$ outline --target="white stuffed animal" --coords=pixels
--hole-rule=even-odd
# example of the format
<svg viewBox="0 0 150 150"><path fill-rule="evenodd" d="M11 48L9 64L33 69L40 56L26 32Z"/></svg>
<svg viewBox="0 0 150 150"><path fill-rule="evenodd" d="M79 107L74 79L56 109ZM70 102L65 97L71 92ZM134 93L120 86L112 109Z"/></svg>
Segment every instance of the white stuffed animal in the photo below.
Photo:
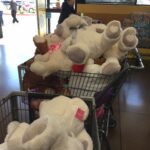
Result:
<svg viewBox="0 0 150 150"><path fill-rule="evenodd" d="M92 29L87 30L91 27L87 27L86 29L79 29L74 37L69 37L64 43L62 49L66 54L74 63L79 64L85 64L85 69L84 67L83 72L96 73L98 72L102 74L112 74L117 72L120 71L121 67L119 61L121 59L131 50L135 48L136 48L137 44L138 44L138 40L136 36L136 32L135 28L131 27L129 27L123 30L121 29L121 25L119 21L112 21L108 23L106 27L104 25L104 32L103 29L101 34L92 31L95 31ZM91 64L91 62L89 66L87 62L88 62L89 58L96 59L103 55L105 59L106 57L106 61L103 65L99 66L95 64Z"/></svg>
<svg viewBox="0 0 150 150"><path fill-rule="evenodd" d="M50 74L59 71L57 70L70 71L72 66L72 61L66 57L67 56L62 53L60 46L63 41L69 36L71 35L73 31L79 29L77 28L82 28L88 25L86 21L81 17L77 15L72 14L60 24L57 27L54 33L55 34L49 34L43 37L38 36L34 36L33 39L35 45L40 54L35 55L34 61L31 65L30 70L36 74L42 76L44 78Z"/></svg>
<svg viewBox="0 0 150 150"><path fill-rule="evenodd" d="M76 136L84 127L84 122L86 119L88 115L89 111L88 107L83 100L82 100L78 98L72 98L72 99L65 96L59 96L52 99L53 100L46 101L42 101L40 104L39 111L40 117L42 117L46 115L55 115L59 116L63 118L66 124L68 131L69 132L73 132ZM80 115L81 118L78 118L78 113L80 113L80 111L83 113L81 117ZM67 106L69 107L66 107Z"/></svg>
<svg viewBox="0 0 150 150"><path fill-rule="evenodd" d="M106 53L104 53L104 56L106 59L105 63L102 64L101 69L102 70L101 73L104 74L109 74L109 75L111 74L118 73L121 69L120 61L122 61L128 53L128 52L132 50L136 47L138 43L138 39L136 35L137 33L135 28L133 27L129 27L125 29L124 29L121 34L121 36L119 40L110 50L106 51Z"/></svg>
<svg viewBox="0 0 150 150"><path fill-rule="evenodd" d="M7 130L7 134L4 140L4 143L0 145L0 148L4 150L15 150L15 149L17 150L16 148L19 148L18 150L21 150L20 147L21 149L21 144L22 138L24 134L26 129L28 128L29 124L25 123L20 123L16 121L12 121L12 122L8 124Z"/></svg>
<svg viewBox="0 0 150 150"><path fill-rule="evenodd" d="M87 95L85 96L90 96L94 95L95 92L92 91L100 91L104 89L107 85L103 80L100 81L101 77L100 76L101 74L110 75L115 74L113 73L118 73L121 69L120 61L126 56L128 52L136 47L138 43L138 41L135 28L131 27L129 27L123 30L121 28L119 37L114 43L110 43L105 40L103 42L104 47L103 45L104 50L106 47L106 51L104 51L102 55L106 60L103 64L99 65L100 64L94 64L94 60L97 56L101 56L100 55L94 56L98 52L94 52L98 46L90 49L94 51L90 51L88 48L94 44L90 44L95 42L91 40L92 41L87 42L85 38L83 37L88 37L88 35L84 34L85 30L78 30L77 35L72 38L72 42L71 38L67 38L71 41L70 43L71 43L67 48L67 45L64 49L64 50L70 59L77 63L85 63L85 65L83 69L83 72L88 73L93 73L96 75L90 74L84 74L82 78L82 76L77 76L72 73L72 74L69 80L69 84L71 95L77 96L81 96ZM116 26L111 26L111 27L107 29L107 26L103 28L105 32L100 35L106 37L107 30L116 30ZM83 57L77 56L79 55L75 56L77 49L79 53L83 53ZM114 21L107 25L108 27L109 26L116 23ZM86 48L85 42L86 43L89 43L89 46ZM88 31L90 33L94 28L93 28ZM97 28L97 25L94 27ZM80 41L79 43L79 39L81 39ZM82 47L81 45L80 43L82 43ZM83 49L83 45L84 43L84 47ZM117 21L116 24L117 26ZM86 27L89 28L91 27ZM100 46L99 49L101 48ZM85 91L87 90L88 92Z"/></svg>
<svg viewBox="0 0 150 150"><path fill-rule="evenodd" d="M107 51L103 54L103 57L107 60L101 65L94 64L94 61L86 64L84 69L83 72L96 73L111 75L111 74L118 73L121 69L120 61L122 61L125 57L129 51L133 50L137 46L138 42L138 39L136 35L136 29L132 27L129 27L125 29L121 32L121 34L120 38L118 42L112 46L112 48Z"/></svg>
<svg viewBox="0 0 150 150"><path fill-rule="evenodd" d="M78 139L83 143L85 142L86 144L86 149L84 150L92 150L93 148L93 143L91 138L87 132L84 127L84 122L87 118L89 113L89 110L87 105L82 99L78 98L69 98L65 96L59 96L52 99L47 101L47 100L42 101L40 105L39 110L40 117L42 117L48 115L55 115L59 117L64 120L65 125L68 133L72 132L77 138Z"/></svg>
<svg viewBox="0 0 150 150"><path fill-rule="evenodd" d="M77 32L74 33L63 42L61 47L59 48L61 49L54 51L51 55L48 51L45 55L36 55L34 61L30 66L30 70L38 75L45 77L51 74L60 70L63 70L68 71L72 69L73 62L76 63L81 64L85 64L89 58L89 57L94 59L99 57L111 47L118 40L120 36L121 28L120 22L116 21L111 21L107 26L102 34L95 32L95 30L78 29Z"/></svg>
<svg viewBox="0 0 150 150"><path fill-rule="evenodd" d="M119 61L119 59L126 55L127 52L132 49L136 47L138 40L136 36L136 32L134 28L130 27L124 30L122 30L121 25L119 21L113 20L114 21L110 21L107 25L102 24L98 25L99 24L86 26L83 28L75 30L76 31L71 33L71 36L69 31L66 37L70 34L70 36L65 40L62 43L60 48L52 53L52 54L48 52L44 55L36 55L34 61L31 65L30 70L38 75L45 77L51 74L60 70L67 71L73 70L72 69L74 64L85 64L85 69L83 69L83 72L98 73L96 72L103 74L111 74L120 71L121 67ZM94 64L90 64L90 66L86 65L90 57L92 59L96 59L103 55L106 59L106 62L101 66L96 65ZM63 34L66 32L62 32ZM63 23L66 24L68 23Z"/></svg>
<svg viewBox="0 0 150 150"><path fill-rule="evenodd" d="M47 76L60 70L66 71L70 71L72 67L73 63L60 49L57 50L52 53L52 54L48 52L46 54L42 55L39 54L35 56L34 61L31 65L30 68L31 71L38 75L42 76L44 78Z"/></svg>
<svg viewBox="0 0 150 150"><path fill-rule="evenodd" d="M6 136L5 143L1 144L1 148L5 149L6 150L42 150L71 150L85 150L86 145L85 141L81 141L74 136L70 131L69 135L66 129L66 128L62 119L61 118L57 118L57 116L52 116L48 115L50 116L45 116L40 118L36 120L32 123L30 125L25 123L21 123L17 122L17 125L13 122L8 125L8 135Z"/></svg>
<svg viewBox="0 0 150 150"><path fill-rule="evenodd" d="M100 57L101 56L119 40L121 31L121 25L119 21L114 21L116 20L109 22L104 30L105 31L100 34L98 33L93 30L83 29L78 29L74 35L75 36L71 36L64 41L61 49L65 52L68 57L75 63L80 64L85 64L89 58L95 59Z"/></svg>

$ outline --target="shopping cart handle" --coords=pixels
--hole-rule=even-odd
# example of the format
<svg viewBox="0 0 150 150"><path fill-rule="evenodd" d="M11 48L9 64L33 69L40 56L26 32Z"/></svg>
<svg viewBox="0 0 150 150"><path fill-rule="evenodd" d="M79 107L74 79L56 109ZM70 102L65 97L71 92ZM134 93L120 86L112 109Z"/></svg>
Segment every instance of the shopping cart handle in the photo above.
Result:
<svg viewBox="0 0 150 150"><path fill-rule="evenodd" d="M137 66L131 65L128 67L131 69L144 69L144 66L141 55L140 54L138 48L135 48L134 51L138 65Z"/></svg>

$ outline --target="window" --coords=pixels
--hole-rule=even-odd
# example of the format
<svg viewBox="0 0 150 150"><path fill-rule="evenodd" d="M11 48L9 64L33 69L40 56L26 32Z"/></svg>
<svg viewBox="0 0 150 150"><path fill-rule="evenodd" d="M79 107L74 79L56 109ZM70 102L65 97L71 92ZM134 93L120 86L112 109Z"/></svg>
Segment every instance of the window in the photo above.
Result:
<svg viewBox="0 0 150 150"><path fill-rule="evenodd" d="M109 3L120 4L136 4L136 0L85 0L86 3L108 3L111 4Z"/></svg>
<svg viewBox="0 0 150 150"><path fill-rule="evenodd" d="M137 0L137 5L150 5L150 0Z"/></svg>

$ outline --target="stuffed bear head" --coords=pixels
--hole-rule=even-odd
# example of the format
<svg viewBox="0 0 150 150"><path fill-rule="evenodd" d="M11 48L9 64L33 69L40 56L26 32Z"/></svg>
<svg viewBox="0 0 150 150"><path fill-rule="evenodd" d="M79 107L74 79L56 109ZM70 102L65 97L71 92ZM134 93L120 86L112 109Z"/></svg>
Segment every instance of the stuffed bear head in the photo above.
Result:
<svg viewBox="0 0 150 150"><path fill-rule="evenodd" d="M71 35L73 31L79 29L79 28L83 28L88 25L87 21L81 17L77 15L73 14L72 14L67 18L60 24L58 24L54 32L55 34L64 39L65 39Z"/></svg>
<svg viewBox="0 0 150 150"><path fill-rule="evenodd" d="M39 111L40 117L43 117L47 115L49 116L54 115L63 120L65 126L68 133L73 133L83 144L85 148L86 146L85 150L89 150L93 149L93 142L90 136L84 127L84 122L87 118L89 113L89 109L87 105L82 99L78 98L69 98L65 96L58 96L50 100L45 100L40 103Z"/></svg>
<svg viewBox="0 0 150 150"><path fill-rule="evenodd" d="M55 115L60 117L63 118L67 128L68 132L72 132L76 135L81 132L84 127L84 122L87 118L89 113L89 110L87 105L82 99L78 98L69 98L65 96L59 96L47 101L46 100L41 102L39 109L40 118L41 117L48 115ZM69 107L66 107L67 106Z"/></svg>

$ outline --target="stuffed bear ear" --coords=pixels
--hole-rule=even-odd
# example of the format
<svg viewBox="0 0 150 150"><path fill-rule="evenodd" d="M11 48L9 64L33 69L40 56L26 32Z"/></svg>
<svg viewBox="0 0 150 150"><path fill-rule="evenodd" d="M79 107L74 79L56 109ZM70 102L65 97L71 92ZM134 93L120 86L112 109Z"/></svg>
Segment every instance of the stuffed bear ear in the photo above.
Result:
<svg viewBox="0 0 150 150"><path fill-rule="evenodd" d="M48 115L49 116L54 115L63 116L65 112L66 108L66 107L68 104L70 100L71 99L62 95L59 96L55 97L52 99L47 101L47 100L42 101L40 104L39 111L40 117Z"/></svg>
<svg viewBox="0 0 150 150"><path fill-rule="evenodd" d="M55 34L61 37L63 33L63 26L60 24L58 24L54 32Z"/></svg>
<svg viewBox="0 0 150 150"><path fill-rule="evenodd" d="M11 136L15 131L18 127L20 123L17 121L12 121L14 122L10 122L8 125L7 130L7 134L4 141L7 142Z"/></svg>
<svg viewBox="0 0 150 150"><path fill-rule="evenodd" d="M91 25L93 20L91 17L87 16L83 16L82 18L86 21L88 25Z"/></svg>
<svg viewBox="0 0 150 150"><path fill-rule="evenodd" d="M76 29L83 26L83 27L88 25L86 21L84 21L86 20L81 17L77 15L73 14L71 14L65 21L65 22L67 26L67 27L72 28L76 28Z"/></svg>

